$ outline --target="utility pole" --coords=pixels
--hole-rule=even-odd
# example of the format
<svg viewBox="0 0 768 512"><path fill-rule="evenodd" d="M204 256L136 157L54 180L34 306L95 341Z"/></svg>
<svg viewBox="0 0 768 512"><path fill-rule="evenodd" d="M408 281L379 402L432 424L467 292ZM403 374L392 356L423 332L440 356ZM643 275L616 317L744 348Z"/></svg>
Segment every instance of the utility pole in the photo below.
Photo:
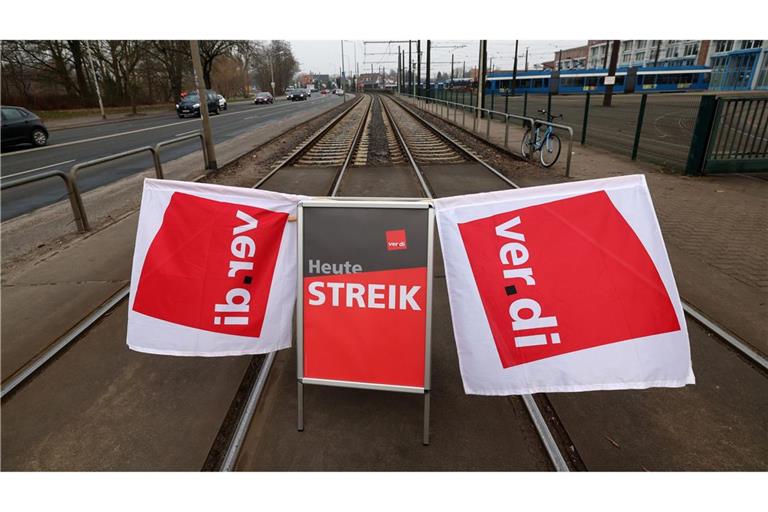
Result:
<svg viewBox="0 0 768 512"><path fill-rule="evenodd" d="M341 86L343 94L343 102L346 102L345 73L344 51L344 47L343 40L341 40L341 57L342 61L341 74Z"/></svg>
<svg viewBox="0 0 768 512"><path fill-rule="evenodd" d="M610 61L607 78L606 76L605 80L606 85L603 100L603 107L610 107L611 103L615 79L615 76L618 58L620 41L617 40L613 41Z"/></svg>
<svg viewBox="0 0 768 512"><path fill-rule="evenodd" d="M417 56L416 79L416 95L420 95L421 91L421 49L420 45L421 41L419 39L417 42Z"/></svg>
<svg viewBox="0 0 768 512"><path fill-rule="evenodd" d="M606 40L606 48L604 56L604 59L603 68L607 68L608 66L608 55L610 47L610 41Z"/></svg>
<svg viewBox="0 0 768 512"><path fill-rule="evenodd" d="M558 70L559 72L562 68L562 49L559 50L558 63Z"/></svg>
<svg viewBox="0 0 768 512"><path fill-rule="evenodd" d="M657 40L654 62L653 66L656 67L658 64L660 49L661 44L661 40Z"/></svg>
<svg viewBox="0 0 768 512"><path fill-rule="evenodd" d="M104 109L97 76L95 68L93 62L91 50L89 45L86 41L85 45L88 56L93 78L96 91L102 119L106 120L105 110Z"/></svg>
<svg viewBox="0 0 768 512"><path fill-rule="evenodd" d="M207 155L206 169L213 171L218 169L217 165L208 109L207 94L204 81L202 79L203 73L198 42L191 39L190 44L192 60L193 64L195 85L198 92L199 104L203 129L203 135L207 152L203 152Z"/></svg>
<svg viewBox="0 0 768 512"><path fill-rule="evenodd" d="M513 68L512 89L512 95L514 96L515 94L517 74L518 62L518 39L515 42L515 55Z"/></svg>
<svg viewBox="0 0 768 512"><path fill-rule="evenodd" d="M431 40L427 40L426 59L426 95L428 98L431 97L430 78L430 71L431 49Z"/></svg>
<svg viewBox="0 0 768 512"><path fill-rule="evenodd" d="M451 85L453 85L454 75L454 55L452 52L451 57L451 70L450 79Z"/></svg>
<svg viewBox="0 0 768 512"><path fill-rule="evenodd" d="M525 63L524 67L525 71L528 71L528 63L529 47L526 47L525 59Z"/></svg>
<svg viewBox="0 0 768 512"><path fill-rule="evenodd" d="M478 118L482 118L482 110L485 106L485 84L487 69L487 40L480 40L478 71L478 98L477 105L479 108L477 112L478 114Z"/></svg>
<svg viewBox="0 0 768 512"><path fill-rule="evenodd" d="M412 48L412 43L409 39L408 60L409 65L408 78L408 89L409 93L413 93L413 71Z"/></svg>

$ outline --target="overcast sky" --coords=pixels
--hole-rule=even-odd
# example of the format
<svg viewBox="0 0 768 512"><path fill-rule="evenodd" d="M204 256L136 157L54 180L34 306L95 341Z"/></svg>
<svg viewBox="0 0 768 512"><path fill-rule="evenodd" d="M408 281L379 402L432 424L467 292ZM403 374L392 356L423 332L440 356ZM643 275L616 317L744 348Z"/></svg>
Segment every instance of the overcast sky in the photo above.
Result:
<svg viewBox="0 0 768 512"><path fill-rule="evenodd" d="M293 50L302 72L338 74L341 66L341 40L290 40ZM345 69L348 74L354 71L355 55L360 73L370 72L372 63L375 70L380 66L393 69L397 69L397 49L398 45L407 52L408 43L365 43L361 41L344 40L344 51ZM434 74L438 71L449 72L452 52L457 71L465 61L467 70L477 64L479 48L478 40L432 40L432 67ZM586 44L586 40L520 40L518 52L520 56L519 67L523 68L523 58L527 46L529 51L529 63L533 64L551 60L556 51ZM489 40L488 45L489 66L491 57L495 69L513 69L515 40ZM422 43L422 54L426 53L426 39ZM412 46L413 57L415 61L416 46L415 41Z"/></svg>

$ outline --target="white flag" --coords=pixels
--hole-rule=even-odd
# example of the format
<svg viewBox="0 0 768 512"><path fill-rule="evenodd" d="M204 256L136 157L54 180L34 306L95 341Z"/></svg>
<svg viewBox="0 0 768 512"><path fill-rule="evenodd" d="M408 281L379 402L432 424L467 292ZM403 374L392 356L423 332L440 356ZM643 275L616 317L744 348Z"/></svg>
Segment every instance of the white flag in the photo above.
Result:
<svg viewBox="0 0 768 512"><path fill-rule="evenodd" d="M465 390L468 394L498 395L659 387L678 387L694 383L684 314L644 176L631 176L445 198L435 201L456 343Z"/></svg>
<svg viewBox="0 0 768 512"><path fill-rule="evenodd" d="M291 343L291 325L297 285L296 222L288 222L289 215L295 215L298 203L303 197L252 189L205 184L147 179L144 184L131 278L127 342L131 349L149 353L191 356L218 356L265 353L289 347Z"/></svg>

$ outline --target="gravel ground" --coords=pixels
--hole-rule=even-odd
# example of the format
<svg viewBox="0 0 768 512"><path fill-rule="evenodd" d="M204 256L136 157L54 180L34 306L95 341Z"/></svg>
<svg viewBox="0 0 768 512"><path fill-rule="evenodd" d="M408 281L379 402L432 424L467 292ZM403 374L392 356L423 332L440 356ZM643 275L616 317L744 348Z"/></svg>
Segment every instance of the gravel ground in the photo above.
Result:
<svg viewBox="0 0 768 512"><path fill-rule="evenodd" d="M288 133L253 151L243 156L231 164L221 169L216 173L200 180L201 183L213 183L231 186L252 187L263 177L271 171L274 167L300 144L341 112L348 105L342 104L319 117L292 130Z"/></svg>
<svg viewBox="0 0 768 512"><path fill-rule="evenodd" d="M386 131L382 116L382 107L379 100L376 98L371 107L371 119L368 132L368 164L376 166L390 164L391 162L391 157L389 153L388 143Z"/></svg>

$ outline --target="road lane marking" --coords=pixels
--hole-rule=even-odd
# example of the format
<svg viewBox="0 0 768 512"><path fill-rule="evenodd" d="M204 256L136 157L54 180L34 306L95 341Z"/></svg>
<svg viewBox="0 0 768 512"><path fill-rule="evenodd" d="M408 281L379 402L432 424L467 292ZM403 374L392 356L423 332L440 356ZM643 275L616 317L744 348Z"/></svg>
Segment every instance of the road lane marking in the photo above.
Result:
<svg viewBox="0 0 768 512"><path fill-rule="evenodd" d="M71 159L73 160L69 160L61 162L40 167L33 169L22 171L5 176L0 177L0 179L6 179L26 174L38 171L65 164L70 163L75 161L75 159Z"/></svg>
<svg viewBox="0 0 768 512"><path fill-rule="evenodd" d="M200 122L199 118L190 120L177 122L151 127L144 128L86 139L79 140L47 146L12 152L3 154L2 157L6 158L35 151L40 151L48 149L53 149L73 145L97 141L154 130L195 122ZM253 110L263 111L286 107L293 107L297 105L296 101L289 104L281 104L259 108L255 107L236 112L221 114L211 118L211 121L227 116L248 113ZM299 102L300 106L304 102Z"/></svg>
<svg viewBox="0 0 768 512"><path fill-rule="evenodd" d="M192 131L183 132L175 135L175 137L178 137L194 133L198 133L200 131L198 130L190 130Z"/></svg>

